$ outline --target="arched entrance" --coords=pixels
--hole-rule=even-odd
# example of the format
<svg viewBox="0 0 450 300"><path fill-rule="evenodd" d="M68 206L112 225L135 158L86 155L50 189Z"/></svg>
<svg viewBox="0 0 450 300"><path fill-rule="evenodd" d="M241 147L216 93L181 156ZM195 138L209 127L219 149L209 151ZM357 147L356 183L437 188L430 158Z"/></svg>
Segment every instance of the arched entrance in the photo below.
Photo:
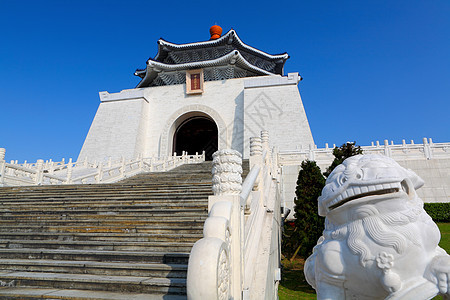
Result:
<svg viewBox="0 0 450 300"><path fill-rule="evenodd" d="M176 152L178 155L185 151L189 154L201 153L205 150L206 160L212 160L212 155L218 148L218 131L217 126L213 120L205 116L195 116L187 119L178 126L175 132L173 140L173 152Z"/></svg>

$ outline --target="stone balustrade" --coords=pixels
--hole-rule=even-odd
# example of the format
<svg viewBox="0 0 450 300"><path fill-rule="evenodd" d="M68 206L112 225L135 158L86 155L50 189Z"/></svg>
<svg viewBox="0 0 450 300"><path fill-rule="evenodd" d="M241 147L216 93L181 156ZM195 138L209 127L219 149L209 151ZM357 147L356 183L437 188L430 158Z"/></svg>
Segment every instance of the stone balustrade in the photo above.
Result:
<svg viewBox="0 0 450 300"><path fill-rule="evenodd" d="M250 171L243 183L241 178L242 170L242 157L240 153L234 150L220 150L213 154L213 188L214 196L210 196L208 200L209 215L204 225L204 238L196 242L191 251L188 268L187 283L187 289L188 299L276 299L279 269L280 214L279 167L273 163L273 157L278 157L268 148L268 132L263 132L261 137L251 138L250 161Z"/></svg>
<svg viewBox="0 0 450 300"><path fill-rule="evenodd" d="M428 160L436 158L450 158L450 143L434 143L431 138L423 138L422 144L415 144L413 140L408 145L404 139L401 144L394 144L393 141L384 140L383 145L378 141L372 142L370 146L360 146L364 154L382 154L397 160L409 160L424 159ZM319 148L315 145L310 145L308 149L298 149L294 151L281 151L279 157L281 165L299 165L303 160L307 159L316 161L319 165L324 164L330 164L334 158L332 152L336 144L329 148L328 144L325 144L325 148Z"/></svg>
<svg viewBox="0 0 450 300"><path fill-rule="evenodd" d="M16 160L8 164L5 160L5 149L0 147L0 186L35 185L73 184L111 183L144 172L161 172L168 171L183 164L198 163L205 161L205 153L193 155L188 155L185 151L180 155L176 155L158 158L153 157L147 158L140 156L134 159L127 160L123 158L113 161L111 159L105 162L90 162L86 159L82 161L73 162L71 157L67 162L63 159L59 162L49 160L45 161L40 159L35 163L30 163L26 162L19 164Z"/></svg>

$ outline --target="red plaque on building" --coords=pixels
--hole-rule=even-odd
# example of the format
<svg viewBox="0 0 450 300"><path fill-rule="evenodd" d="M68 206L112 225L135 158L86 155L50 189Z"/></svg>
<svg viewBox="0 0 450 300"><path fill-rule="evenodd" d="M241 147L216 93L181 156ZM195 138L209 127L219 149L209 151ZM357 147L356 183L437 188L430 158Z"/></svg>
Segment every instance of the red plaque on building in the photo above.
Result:
<svg viewBox="0 0 450 300"><path fill-rule="evenodd" d="M186 93L189 94L194 94L203 93L203 83L204 79L203 75L203 71L202 69L199 69L195 70L190 70L186 71Z"/></svg>

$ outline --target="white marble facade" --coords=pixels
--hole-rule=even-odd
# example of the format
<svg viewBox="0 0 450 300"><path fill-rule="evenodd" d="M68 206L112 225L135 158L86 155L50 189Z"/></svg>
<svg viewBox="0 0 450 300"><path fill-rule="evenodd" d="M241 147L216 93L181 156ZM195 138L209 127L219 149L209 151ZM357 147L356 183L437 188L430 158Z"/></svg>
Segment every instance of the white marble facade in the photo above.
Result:
<svg viewBox="0 0 450 300"><path fill-rule="evenodd" d="M203 116L212 119L218 127L218 149L233 149L243 153L244 158L249 158L248 145L250 137L256 135L262 130L269 130L271 137L271 147L275 146L282 150L290 150L291 145L308 145L314 142L297 86L301 78L297 73L291 73L286 76L275 75L240 78L205 82L203 94L187 95L184 84L131 89L116 93L100 92L101 102L77 160L102 161L112 158L134 158L140 155L146 157L171 155L173 150L173 137L178 126L185 120L194 116Z"/></svg>

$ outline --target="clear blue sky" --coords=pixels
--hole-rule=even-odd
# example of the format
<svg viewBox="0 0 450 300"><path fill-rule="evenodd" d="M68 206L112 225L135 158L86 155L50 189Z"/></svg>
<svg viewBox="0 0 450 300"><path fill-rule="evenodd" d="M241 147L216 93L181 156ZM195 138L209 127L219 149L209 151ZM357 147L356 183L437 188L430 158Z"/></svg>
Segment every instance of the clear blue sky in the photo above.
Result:
<svg viewBox="0 0 450 300"><path fill-rule="evenodd" d="M77 157L99 104L98 91L116 92L135 87L139 80L133 74L136 68L144 68L147 59L156 55L158 37L177 43L193 42L209 39L209 27L216 23L226 31L233 27L245 43L272 54L288 52L290 57L285 66L285 72L299 72L304 79L299 86L315 142L321 148L326 142L340 144L353 140L362 145L368 145L371 141L388 139L400 144L403 138L420 143L423 137L431 137L436 142L450 142L450 0L348 1L99 1L0 1L0 146L7 149L7 159L30 160L69 157Z"/></svg>

